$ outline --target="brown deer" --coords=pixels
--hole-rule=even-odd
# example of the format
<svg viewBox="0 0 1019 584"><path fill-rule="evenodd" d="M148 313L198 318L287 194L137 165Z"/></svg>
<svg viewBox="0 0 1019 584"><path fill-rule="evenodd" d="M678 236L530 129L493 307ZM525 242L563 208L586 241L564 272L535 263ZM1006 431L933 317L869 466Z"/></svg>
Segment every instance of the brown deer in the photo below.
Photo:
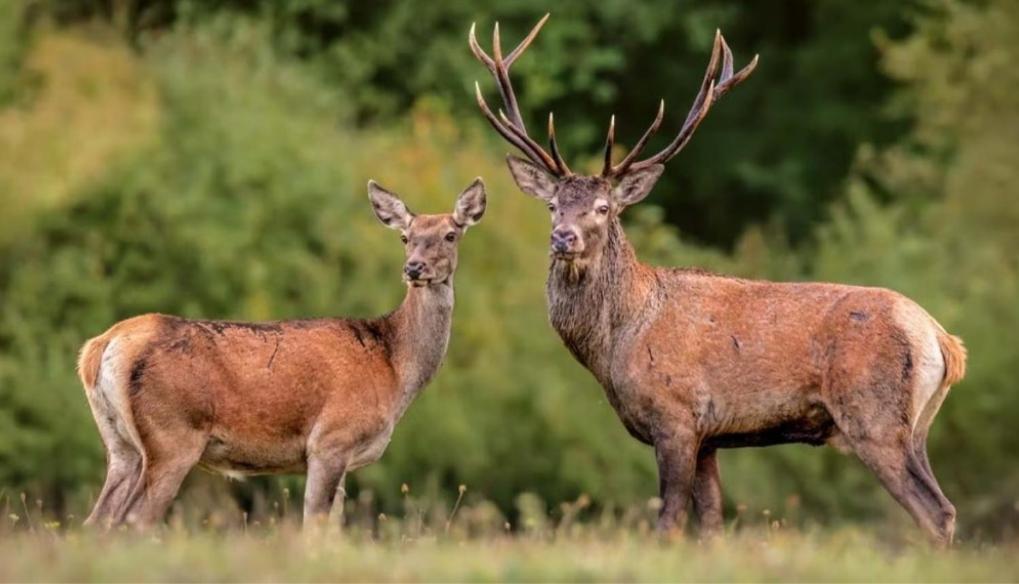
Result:
<svg viewBox="0 0 1019 584"><path fill-rule="evenodd" d="M531 43L547 19L547 14L515 49L504 57L496 24L491 57L478 46L472 25L468 40L473 53L494 75L506 110L494 116L476 84L477 103L492 127L529 160L508 156L508 166L520 190L545 202L551 214L551 263L546 287L549 319L571 353L597 378L630 435L655 448L662 500L658 528L667 533L682 531L691 499L703 532L712 533L722 526L721 494L716 449L789 443L828 444L853 452L875 473L888 491L936 541L946 544L952 541L956 510L940 490L928 461L925 443L929 427L951 385L963 378L966 356L963 345L914 302L891 290L824 283L776 283L721 276L694 269L653 267L640 263L625 236L618 215L647 195L669 162L687 143L714 103L753 72L758 58L736 73L729 47L717 31L707 69L694 103L675 139L658 154L639 161L639 155L663 121L664 101L653 123L619 164L613 164L614 120L610 122L601 173L595 177L574 174L560 155L550 114L548 151L528 136L509 77L509 68Z"/></svg>
<svg viewBox="0 0 1019 584"><path fill-rule="evenodd" d="M87 524L113 525L125 522L145 527L161 520L188 472L196 465L230 476L282 473L308 473L303 507L305 520L327 518L334 501L341 504L344 474L379 459L389 442L395 426L417 394L439 369L448 345L454 300L453 281L461 236L485 214L486 198L483 182L477 178L458 198L452 214L414 215L398 197L371 181L367 188L376 215L383 224L400 232L406 255L403 277L408 286L404 301L394 312L374 320L327 318L259 323L188 320L154 313L125 320L83 345L78 370L107 453L107 478Z"/></svg>

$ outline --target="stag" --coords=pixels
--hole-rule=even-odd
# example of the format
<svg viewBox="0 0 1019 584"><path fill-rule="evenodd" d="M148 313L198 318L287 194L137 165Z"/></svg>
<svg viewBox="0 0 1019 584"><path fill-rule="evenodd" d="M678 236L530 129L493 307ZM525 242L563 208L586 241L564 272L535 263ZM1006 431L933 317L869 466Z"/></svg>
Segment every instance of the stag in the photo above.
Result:
<svg viewBox="0 0 1019 584"><path fill-rule="evenodd" d="M963 378L966 356L963 345L914 302L892 290L827 283L776 283L735 278L693 269L648 266L638 260L621 227L620 212L646 198L668 162L683 149L715 103L754 72L758 58L734 72L732 52L718 31L698 94L674 139L661 152L640 160L641 153L663 122L664 100L653 122L622 160L614 164L615 119L610 120L600 175L576 175L564 161L556 141L553 115L548 116L548 150L528 135L508 72L549 18L546 14L514 50L504 57L496 23L491 56L478 45L473 24L468 39L472 52L494 76L505 109L494 115L476 83L477 104L492 127L527 158L508 155L508 168L521 191L545 202L551 214L550 263L546 288L549 320L570 352L596 377L629 434L655 449L662 503L657 529L668 534L682 532L691 500L703 533L713 534L722 527L722 502L717 449L790 443L827 444L855 454L934 540L946 545L952 541L956 512L934 478L926 451L928 430L951 385Z"/></svg>
<svg viewBox="0 0 1019 584"><path fill-rule="evenodd" d="M305 524L321 524L335 504L342 505L344 474L378 460L388 444L396 423L441 365L448 344L454 300L453 281L461 236L484 215L486 198L483 182L477 178L459 197L451 214L414 215L396 195L369 181L368 190L376 216L385 225L400 232L406 255L403 277L408 286L404 300L395 311L376 319L327 318L259 323L190 320L153 313L121 321L83 346L79 362L80 377L107 453L107 477L87 524L148 526L162 519L186 475L196 465L232 477L263 474L307 473L304 509Z"/></svg>

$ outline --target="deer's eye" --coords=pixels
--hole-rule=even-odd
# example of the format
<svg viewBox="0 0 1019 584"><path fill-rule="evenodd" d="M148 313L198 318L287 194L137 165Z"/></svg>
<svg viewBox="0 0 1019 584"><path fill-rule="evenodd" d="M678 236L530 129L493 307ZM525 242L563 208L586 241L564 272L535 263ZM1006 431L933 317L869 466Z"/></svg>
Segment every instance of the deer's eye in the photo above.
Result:
<svg viewBox="0 0 1019 584"><path fill-rule="evenodd" d="M554 213L556 211L556 207L554 204L550 203L549 202L548 207L549 211Z"/></svg>
<svg viewBox="0 0 1019 584"><path fill-rule="evenodd" d="M449 242L454 242L456 238L456 233L451 231L445 235L445 240Z"/></svg>
<svg viewBox="0 0 1019 584"><path fill-rule="evenodd" d="M609 213L610 209L611 208L607 205L599 205L596 210L600 214L605 215Z"/></svg>
<svg viewBox="0 0 1019 584"><path fill-rule="evenodd" d="M408 238L405 234L401 234L400 238L401 240L404 244L408 243Z"/></svg>

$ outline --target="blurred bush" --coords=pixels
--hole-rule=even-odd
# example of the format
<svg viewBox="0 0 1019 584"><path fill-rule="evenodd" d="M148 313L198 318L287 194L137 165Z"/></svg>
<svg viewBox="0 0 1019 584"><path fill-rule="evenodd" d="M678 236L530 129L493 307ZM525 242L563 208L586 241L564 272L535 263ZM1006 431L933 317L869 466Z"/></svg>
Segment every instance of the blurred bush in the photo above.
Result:
<svg viewBox="0 0 1019 584"><path fill-rule="evenodd" d="M70 159L96 159L95 170L62 183L65 193L28 215L0 217L3 230L18 229L18 237L0 238L0 488L31 489L49 503L78 509L102 480L102 451L73 369L78 346L119 319L149 310L206 318L266 319L328 315L370 316L385 312L399 303L401 248L393 233L376 224L363 188L369 177L400 193L416 212L445 212L461 189L477 174L488 183L490 211L463 243L451 348L444 369L406 414L383 461L358 472L349 488L355 494L371 489L385 510L401 509L400 484L409 482L416 493L454 497L460 483L511 513L518 495L526 491L554 504L588 494L597 506L629 505L656 494L652 454L626 435L596 383L568 354L546 322L543 291L548 223L542 206L519 193L506 173L499 144L473 111L414 84L415 105L406 114L364 126L361 94L378 82L371 74L356 83L323 78L320 61L280 50L276 19L239 17L228 12L183 19L133 54L122 45L59 28L43 33L29 52L51 47L47 34L113 50L127 72L118 87L143 88L121 101L70 100L84 128L92 115L114 134L132 127L134 139L98 158L95 145L81 140ZM875 35L887 81L903 85L889 106L893 117L916 117L916 127L890 145L862 145L829 220L812 228L812 239L794 246L780 221L744 230L730 252L682 241L661 207L647 203L627 213L628 230L643 259L654 263L703 266L750 277L817 279L892 287L917 299L950 330L964 336L971 353L969 376L952 392L932 430L932 459L945 491L958 505L965 529L1001 532L1018 526L1019 444L1010 429L1019 411L1019 395L1011 378L1019 358L1019 267L1014 251L1019 243L1019 201L1009 195L1019 177L1014 63L1019 52L1019 13L1007 0L981 5L930 1L905 41ZM872 519L895 506L865 469L831 450L793 446L722 453L727 503L800 520ZM41 85L30 106L0 111L0 137L26 126L59 78L86 79L90 60L63 58L60 67L40 67ZM45 196L46 167L0 164L0 185L23 185L0 193L0 207ZM786 152L772 132L752 125L741 129L795 164L813 164L796 147ZM239 490L243 499L275 482L257 481ZM108 103L123 103L123 116L102 117ZM35 132L40 146L62 138ZM684 201L665 184L657 191ZM724 157L702 171L729 166ZM698 141L715 133L706 125Z"/></svg>
<svg viewBox="0 0 1019 584"><path fill-rule="evenodd" d="M652 120L660 98L667 102L665 122L649 148L663 148L682 124L701 79L716 28L723 30L741 66L759 52L763 57L757 73L713 111L679 163L685 172L667 174L652 202L662 206L670 223L680 226L688 238L729 248L749 225L771 221L794 241L805 241L831 201L838 199L859 142L887 144L903 134L911 117L910 112L882 112L879 107L894 88L877 66L880 55L870 37L878 30L898 39L910 31L908 16L922 0L862 3L854 0L747 2L739 0L561 0L552 4L544 0L455 0L366 2L351 0L123 0L116 2L88 0L36 0L58 22L105 20L136 45L174 23L200 23L226 15L256 17L270 28L267 43L305 63L329 86L343 88L359 125L391 121L405 115L423 95L435 96L463 118L478 118L473 98L474 79L494 92L488 73L471 55L466 40L469 24L477 21L480 40L487 48L493 25L498 19L508 51L545 12L553 17L527 55L514 67L514 83L531 128L542 128L548 111L556 111L560 142L571 161L601 148L609 117L615 113L620 143L633 143ZM660 192L683 193L684 197L664 197Z"/></svg>

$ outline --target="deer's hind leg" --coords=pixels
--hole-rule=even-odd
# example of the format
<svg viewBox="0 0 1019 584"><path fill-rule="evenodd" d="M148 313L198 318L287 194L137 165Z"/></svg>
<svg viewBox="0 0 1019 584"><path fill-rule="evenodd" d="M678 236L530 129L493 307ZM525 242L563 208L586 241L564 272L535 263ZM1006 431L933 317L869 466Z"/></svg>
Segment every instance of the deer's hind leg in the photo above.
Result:
<svg viewBox="0 0 1019 584"><path fill-rule="evenodd" d="M190 470L198 463L207 442L207 437L200 433L192 432L181 434L166 432L146 440L141 472L128 500L121 510L121 520L140 528L147 528L162 520Z"/></svg>
<svg viewBox="0 0 1019 584"><path fill-rule="evenodd" d="M95 385L85 389L86 396L106 452L107 472L104 484L90 514L84 522L86 526L112 527L119 522L120 511L137 481L141 471L142 457L130 434L128 423L118 406L121 402L118 384L118 343L113 339L106 349Z"/></svg>
<svg viewBox="0 0 1019 584"><path fill-rule="evenodd" d="M102 489L90 514L83 524L87 526L96 525L111 527L117 522L118 512L123 506L140 475L142 456L126 436L121 435L117 428L117 421L110 409L103 408L101 404L92 406L106 451L107 465L107 475ZM96 400L101 400L103 396L96 396Z"/></svg>
<svg viewBox="0 0 1019 584"><path fill-rule="evenodd" d="M954 535L956 509L942 493L926 461L925 448L919 448L914 429L917 414L912 402L913 392L917 390L916 351L902 335L888 335L886 346L850 346L831 369L839 374L826 382L824 397L828 409L845 443L878 478L886 489L911 515L917 523L940 545L950 545Z"/></svg>
<svg viewBox="0 0 1019 584"><path fill-rule="evenodd" d="M119 519L140 528L146 528L161 521L190 470L199 462L209 441L211 419L206 411L192 408L175 400L178 391L169 389L157 378L149 378L143 390L135 392L134 410L135 434L138 438L142 459L140 475L120 513Z"/></svg>

